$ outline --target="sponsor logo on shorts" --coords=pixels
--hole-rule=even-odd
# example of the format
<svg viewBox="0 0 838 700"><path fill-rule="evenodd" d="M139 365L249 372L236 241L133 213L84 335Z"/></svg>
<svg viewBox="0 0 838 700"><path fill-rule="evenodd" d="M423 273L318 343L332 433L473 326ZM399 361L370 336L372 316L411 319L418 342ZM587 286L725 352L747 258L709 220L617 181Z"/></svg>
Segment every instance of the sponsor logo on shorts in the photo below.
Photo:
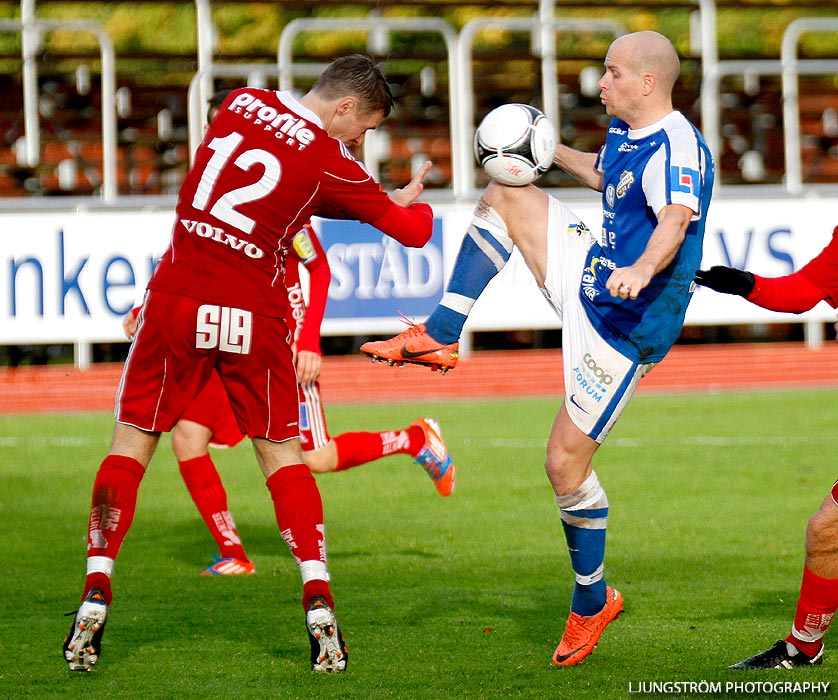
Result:
<svg viewBox="0 0 838 700"><path fill-rule="evenodd" d="M574 235L581 236L590 234L589 230L584 223L580 222L573 222L568 225L567 231L569 235Z"/></svg>
<svg viewBox="0 0 838 700"><path fill-rule="evenodd" d="M571 394L569 399L571 403L572 404L585 413L590 413L585 408L581 406L576 399L576 393L572 393L574 394Z"/></svg>
<svg viewBox="0 0 838 700"><path fill-rule="evenodd" d="M610 386L614 383L614 377L601 367L589 352L585 354L573 369L576 384L580 391L584 393L595 401L600 402L610 390ZM571 397L574 404L581 408L580 404L574 399L576 392L572 392Z"/></svg>
<svg viewBox="0 0 838 700"><path fill-rule="evenodd" d="M613 383L613 377L600 367L589 353L586 353L583 357L583 361L585 365L597 379L599 381L606 385L609 385Z"/></svg>
<svg viewBox="0 0 838 700"><path fill-rule="evenodd" d="M207 304L199 306L196 322L196 349L212 349L217 348L221 351L237 354L249 354L252 335L252 313L241 309Z"/></svg>

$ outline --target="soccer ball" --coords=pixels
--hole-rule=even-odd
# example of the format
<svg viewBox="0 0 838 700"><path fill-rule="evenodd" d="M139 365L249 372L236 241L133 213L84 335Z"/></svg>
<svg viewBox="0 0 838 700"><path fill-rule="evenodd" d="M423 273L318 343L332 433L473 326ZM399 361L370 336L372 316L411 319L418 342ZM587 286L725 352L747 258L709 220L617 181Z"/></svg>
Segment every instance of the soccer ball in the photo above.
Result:
<svg viewBox="0 0 838 700"><path fill-rule="evenodd" d="M548 170L552 163L556 142L555 130L549 119L539 110L526 104L510 103L494 109L485 116L476 130L474 140L474 151L478 163L489 176L500 183L513 186L522 186L532 183Z"/></svg>

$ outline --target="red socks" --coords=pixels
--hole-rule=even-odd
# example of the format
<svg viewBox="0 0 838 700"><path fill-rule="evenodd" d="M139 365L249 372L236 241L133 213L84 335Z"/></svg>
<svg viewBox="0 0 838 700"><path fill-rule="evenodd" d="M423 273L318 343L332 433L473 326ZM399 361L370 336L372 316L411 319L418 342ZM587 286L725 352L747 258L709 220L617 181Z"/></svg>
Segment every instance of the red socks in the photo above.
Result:
<svg viewBox="0 0 838 700"><path fill-rule="evenodd" d="M421 428L417 426L411 426L405 430L377 432L352 432L339 435L333 438L337 448L338 464L336 471L344 470L379 459L387 455L401 453L416 456L424 444L424 434Z"/></svg>
<svg viewBox="0 0 838 700"><path fill-rule="evenodd" d="M84 596L92 588L101 588L105 595L106 603L110 604L112 595L110 576L115 559L130 527L135 513L139 484L145 472L143 465L132 458L120 455L108 455L101 463L94 482L88 530L88 545L87 549L88 567Z"/></svg>
<svg viewBox="0 0 838 700"><path fill-rule="evenodd" d="M237 531L233 517L228 508L226 492L215 466L209 454L178 463L182 477L191 496L219 549L220 558L234 558L244 561L249 561Z"/></svg>
<svg viewBox="0 0 838 700"><path fill-rule="evenodd" d="M810 657L816 655L822 644L821 640L832 619L833 615L838 607L838 579L824 578L813 573L808 567L804 566L802 583L791 634L785 639Z"/></svg>
<svg viewBox="0 0 838 700"><path fill-rule="evenodd" d="M321 497L315 480L307 466L302 463L281 468L267 479L266 484L273 500L277 524L299 567L303 582L303 608L307 610L314 595L322 595L330 607L335 607L328 584L323 511Z"/></svg>

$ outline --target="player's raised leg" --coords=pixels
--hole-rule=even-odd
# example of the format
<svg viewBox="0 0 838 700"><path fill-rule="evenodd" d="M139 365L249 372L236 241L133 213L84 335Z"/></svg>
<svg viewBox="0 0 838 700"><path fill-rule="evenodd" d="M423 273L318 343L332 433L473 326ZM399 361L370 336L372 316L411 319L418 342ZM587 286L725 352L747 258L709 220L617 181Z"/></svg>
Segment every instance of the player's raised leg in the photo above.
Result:
<svg viewBox="0 0 838 700"><path fill-rule="evenodd" d="M304 458L314 471L322 472L347 470L393 454L406 454L412 456L416 464L421 465L434 484L440 495L449 496L455 487L456 468L443 439L438 422L432 418L422 418L415 421L406 429L393 431L371 432L360 431L344 433L332 439L334 457L312 461L312 453L304 453Z"/></svg>
<svg viewBox="0 0 838 700"><path fill-rule="evenodd" d="M447 496L454 490L456 469L450 454L443 440L438 422L432 418L419 419L402 429L375 432L369 431L355 431L343 433L333 438L329 434L318 382L300 384L300 414L301 418L300 437L303 450L303 460L314 473L324 473L347 470L391 455L402 454L410 455L425 471L431 479L440 495Z"/></svg>
<svg viewBox="0 0 838 700"><path fill-rule="evenodd" d="M459 339L468 315L477 299L494 276L504 267L512 252L513 243L507 232L506 223L482 197L476 207L472 221L461 244L445 294L429 318L422 324L411 324L407 330L388 340L367 342L361 346L361 352L378 361L387 361L390 365L419 364L444 372L455 367L459 356Z"/></svg>

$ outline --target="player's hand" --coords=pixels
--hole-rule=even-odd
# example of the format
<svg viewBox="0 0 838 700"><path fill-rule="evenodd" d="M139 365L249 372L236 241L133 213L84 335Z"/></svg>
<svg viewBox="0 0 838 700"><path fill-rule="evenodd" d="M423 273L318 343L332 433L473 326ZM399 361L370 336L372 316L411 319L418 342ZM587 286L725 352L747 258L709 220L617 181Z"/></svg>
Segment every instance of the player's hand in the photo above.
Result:
<svg viewBox="0 0 838 700"><path fill-rule="evenodd" d="M397 204L404 207L410 206L420 196L424 189L424 185L422 181L432 167L431 161L426 161L406 186L394 191L389 195L392 201Z"/></svg>
<svg viewBox="0 0 838 700"><path fill-rule="evenodd" d="M133 338L137 331L138 325L138 316L133 309L127 313L123 318L122 323L123 331L128 339L133 339Z"/></svg>
<svg viewBox="0 0 838 700"><path fill-rule="evenodd" d="M652 266L636 264L628 267L614 269L606 282L606 286L612 297L618 297L622 299L637 299L639 294L650 282L654 272Z"/></svg>
<svg viewBox="0 0 838 700"><path fill-rule="evenodd" d="M300 384L307 384L316 381L319 377L322 364L322 356L318 353L303 350L299 350L296 355L296 363L297 379Z"/></svg>
<svg viewBox="0 0 838 700"><path fill-rule="evenodd" d="M755 278L753 274L747 271L724 266L714 266L707 270L698 270L695 274L695 283L707 287L721 293L737 295L745 297L751 293L755 285Z"/></svg>

